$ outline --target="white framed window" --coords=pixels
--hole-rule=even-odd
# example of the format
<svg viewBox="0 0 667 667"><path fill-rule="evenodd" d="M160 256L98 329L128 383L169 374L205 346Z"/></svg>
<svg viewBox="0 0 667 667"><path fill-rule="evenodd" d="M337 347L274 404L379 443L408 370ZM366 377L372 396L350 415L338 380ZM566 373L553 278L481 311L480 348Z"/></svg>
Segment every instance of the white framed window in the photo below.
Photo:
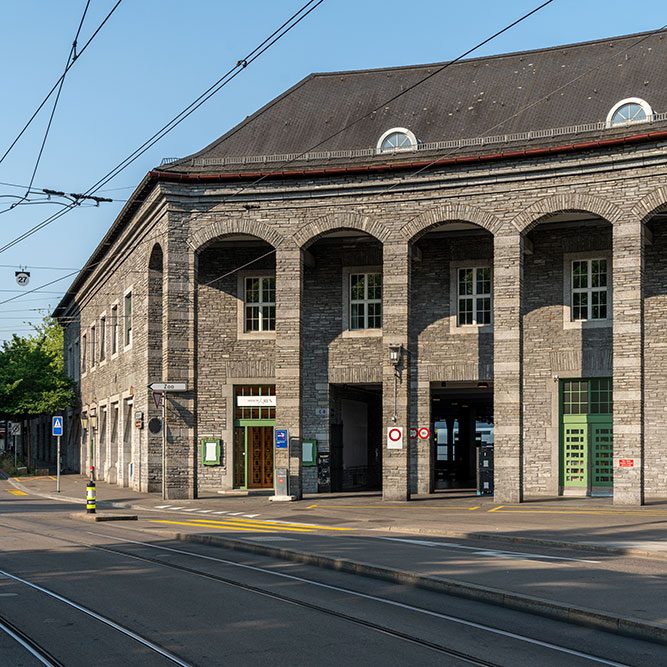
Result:
<svg viewBox="0 0 667 667"><path fill-rule="evenodd" d="M87 370L87 335L83 333L81 340L81 370L82 374L85 374Z"/></svg>
<svg viewBox="0 0 667 667"><path fill-rule="evenodd" d="M99 333L100 339L99 358L100 362L105 361L106 359L106 348L107 326L107 320L106 315L101 315L99 323Z"/></svg>
<svg viewBox="0 0 667 667"><path fill-rule="evenodd" d="M275 276L244 276L243 281L243 302L244 306L243 315L243 331L247 333L258 332L275 331L276 321Z"/></svg>
<svg viewBox="0 0 667 667"><path fill-rule="evenodd" d="M573 260L571 264L571 287L572 291L571 306L571 317L573 321L604 320L608 319L608 262L606 258L597 258L595 259L585 259Z"/></svg>
<svg viewBox="0 0 667 667"><path fill-rule="evenodd" d="M382 273L378 271L370 272L357 272L353 270L349 272L348 284L349 322L349 330L382 329Z"/></svg>
<svg viewBox="0 0 667 667"><path fill-rule="evenodd" d="M377 143L376 149L378 153L405 151L415 150L418 146L418 141L413 132L405 128L397 127L389 130L382 134Z"/></svg>
<svg viewBox="0 0 667 667"><path fill-rule="evenodd" d="M606 123L608 127L614 127L643 122L647 122L653 120L653 111L650 105L644 100L640 98L627 98L617 103L609 112L606 119Z"/></svg>
<svg viewBox="0 0 667 667"><path fill-rule="evenodd" d="M492 320L492 272L490 266L466 266L457 268L456 272L457 314L457 327L490 325Z"/></svg>
<svg viewBox="0 0 667 667"><path fill-rule="evenodd" d="M117 303L112 306L111 311L111 320L110 324L111 330L111 353L112 357L118 353L118 333L119 329L118 310L118 305Z"/></svg>
<svg viewBox="0 0 667 667"><path fill-rule="evenodd" d="M90 343L91 347L90 362L91 370L95 366L97 358L96 339L96 328L93 324L90 329Z"/></svg>
<svg viewBox="0 0 667 667"><path fill-rule="evenodd" d="M132 330L133 324L132 320L133 310L133 295L131 289L125 293L123 300L123 320L124 342L124 347L127 348L132 345Z"/></svg>

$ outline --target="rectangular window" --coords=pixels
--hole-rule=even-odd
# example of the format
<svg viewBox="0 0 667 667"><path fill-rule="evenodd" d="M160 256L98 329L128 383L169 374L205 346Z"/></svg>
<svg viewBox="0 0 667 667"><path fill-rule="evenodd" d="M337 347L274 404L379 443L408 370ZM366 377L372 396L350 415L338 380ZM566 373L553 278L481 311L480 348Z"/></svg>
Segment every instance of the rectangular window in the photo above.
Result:
<svg viewBox="0 0 667 667"><path fill-rule="evenodd" d="M112 355L118 353L118 306L114 305L111 310L111 351Z"/></svg>
<svg viewBox="0 0 667 667"><path fill-rule="evenodd" d="M95 326L92 326L90 330L91 351L90 360L91 367L95 366L97 356L96 343L96 331Z"/></svg>
<svg viewBox="0 0 667 667"><path fill-rule="evenodd" d="M608 271L606 259L592 259L590 260L577 260L572 262L572 320L602 320L607 319L608 290Z"/></svg>
<svg viewBox="0 0 667 667"><path fill-rule="evenodd" d="M84 333L81 340L81 369L82 373L86 372L87 362L87 338Z"/></svg>
<svg viewBox="0 0 667 667"><path fill-rule="evenodd" d="M124 342L125 346L129 346L132 342L132 293L130 292L124 296Z"/></svg>
<svg viewBox="0 0 667 667"><path fill-rule="evenodd" d="M79 380L80 358L80 343L77 339L74 344L73 367L73 376L75 380Z"/></svg>
<svg viewBox="0 0 667 667"><path fill-rule="evenodd" d="M275 331L276 308L275 299L275 277L246 277L244 281L244 332Z"/></svg>
<svg viewBox="0 0 667 667"><path fill-rule="evenodd" d="M485 267L458 268L458 299L457 320L458 326L491 324L491 267Z"/></svg>
<svg viewBox="0 0 667 667"><path fill-rule="evenodd" d="M349 294L350 312L350 329L355 330L382 328L382 273L351 273L350 278Z"/></svg>
<svg viewBox="0 0 667 667"><path fill-rule="evenodd" d="M106 317L101 317L100 320L100 361L105 360L106 356Z"/></svg>

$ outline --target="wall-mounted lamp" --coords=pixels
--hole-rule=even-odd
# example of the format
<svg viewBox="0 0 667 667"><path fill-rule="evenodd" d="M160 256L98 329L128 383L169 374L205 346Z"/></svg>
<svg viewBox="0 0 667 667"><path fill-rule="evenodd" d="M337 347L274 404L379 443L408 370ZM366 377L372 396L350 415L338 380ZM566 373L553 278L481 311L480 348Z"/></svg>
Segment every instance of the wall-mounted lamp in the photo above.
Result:
<svg viewBox="0 0 667 667"><path fill-rule="evenodd" d="M89 421L87 417L82 417L81 420L81 427L84 431L85 430L88 428L88 421Z"/></svg>
<svg viewBox="0 0 667 667"><path fill-rule="evenodd" d="M394 366L398 366L400 364L402 355L402 344L390 344L389 347L390 361Z"/></svg>
<svg viewBox="0 0 667 667"><path fill-rule="evenodd" d="M92 429L96 429L97 427L97 416L93 415L90 418L90 425Z"/></svg>

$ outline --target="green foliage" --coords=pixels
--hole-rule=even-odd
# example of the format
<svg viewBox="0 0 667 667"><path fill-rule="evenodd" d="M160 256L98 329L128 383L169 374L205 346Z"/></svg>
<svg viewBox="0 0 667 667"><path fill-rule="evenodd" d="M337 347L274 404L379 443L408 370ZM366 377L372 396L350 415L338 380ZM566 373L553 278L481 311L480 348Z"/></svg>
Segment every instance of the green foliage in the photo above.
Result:
<svg viewBox="0 0 667 667"><path fill-rule="evenodd" d="M23 337L14 335L10 341L4 343L0 352L0 414L17 417L31 417L43 414L51 414L72 405L76 399L73 381L65 375L63 368L63 332L59 324L50 317L45 317L41 323L35 326L35 335Z"/></svg>

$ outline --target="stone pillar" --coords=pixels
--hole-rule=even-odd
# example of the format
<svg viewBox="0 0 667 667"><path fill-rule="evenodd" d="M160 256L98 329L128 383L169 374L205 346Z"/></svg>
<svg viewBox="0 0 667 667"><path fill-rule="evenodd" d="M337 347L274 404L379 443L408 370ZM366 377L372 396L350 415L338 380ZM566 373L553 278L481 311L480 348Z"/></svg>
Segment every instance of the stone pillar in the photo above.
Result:
<svg viewBox="0 0 667 667"><path fill-rule="evenodd" d="M275 452L275 468L288 468L288 488L289 494L297 500L302 498L302 452L301 445L302 431L301 328L302 306L303 259L301 248L292 247L276 250L276 332L275 355L276 404L276 428L288 429L289 441L287 450L278 448Z"/></svg>
<svg viewBox="0 0 667 667"><path fill-rule="evenodd" d="M411 250L408 242L386 243L383 247L383 371L382 406L383 478L382 487L384 500L399 501L410 500L409 464L410 394L410 370L411 360L408 345L409 306L411 266ZM403 428L403 443L401 449L388 448L388 430L394 427ZM402 359L397 368L390 361L390 345L402 345Z"/></svg>
<svg viewBox="0 0 667 667"><path fill-rule="evenodd" d="M613 224L612 290L613 316L613 382L614 476L613 484L614 504L630 505L641 505L644 501L644 468L643 455L644 443L643 412L643 318L644 224L639 221L627 221ZM619 459L633 467L619 466Z"/></svg>
<svg viewBox="0 0 667 667"><path fill-rule="evenodd" d="M435 458L436 436L433 430L433 424L431 416L431 392L428 374L420 371L418 377L413 385L413 391L416 395L416 404L410 414L417 419L412 425L413 428L427 427L431 432L429 439L417 439L411 441L411 446L415 451L411 465L415 465L414 475L416 479L416 492L420 494L429 494L433 492L435 484L434 472ZM414 379L418 372L412 365L412 376ZM412 344L417 345L419 341L415 340Z"/></svg>
<svg viewBox="0 0 667 667"><path fill-rule="evenodd" d="M162 398L166 400L167 439L166 446L166 495L168 499L191 499L196 497L196 462L197 448L195 426L195 346L194 341L196 262L194 253L187 244L187 226L176 215L170 221L170 228L164 251L163 275L162 344L162 379L167 382L187 382L188 392L168 393ZM162 462L153 457L149 464L161 468Z"/></svg>
<svg viewBox="0 0 667 667"><path fill-rule="evenodd" d="M496 503L515 503L523 501L523 440L522 417L522 316L521 312L523 276L523 236L516 234L494 237L493 294L494 356L494 420L495 424L494 471L494 498Z"/></svg>

